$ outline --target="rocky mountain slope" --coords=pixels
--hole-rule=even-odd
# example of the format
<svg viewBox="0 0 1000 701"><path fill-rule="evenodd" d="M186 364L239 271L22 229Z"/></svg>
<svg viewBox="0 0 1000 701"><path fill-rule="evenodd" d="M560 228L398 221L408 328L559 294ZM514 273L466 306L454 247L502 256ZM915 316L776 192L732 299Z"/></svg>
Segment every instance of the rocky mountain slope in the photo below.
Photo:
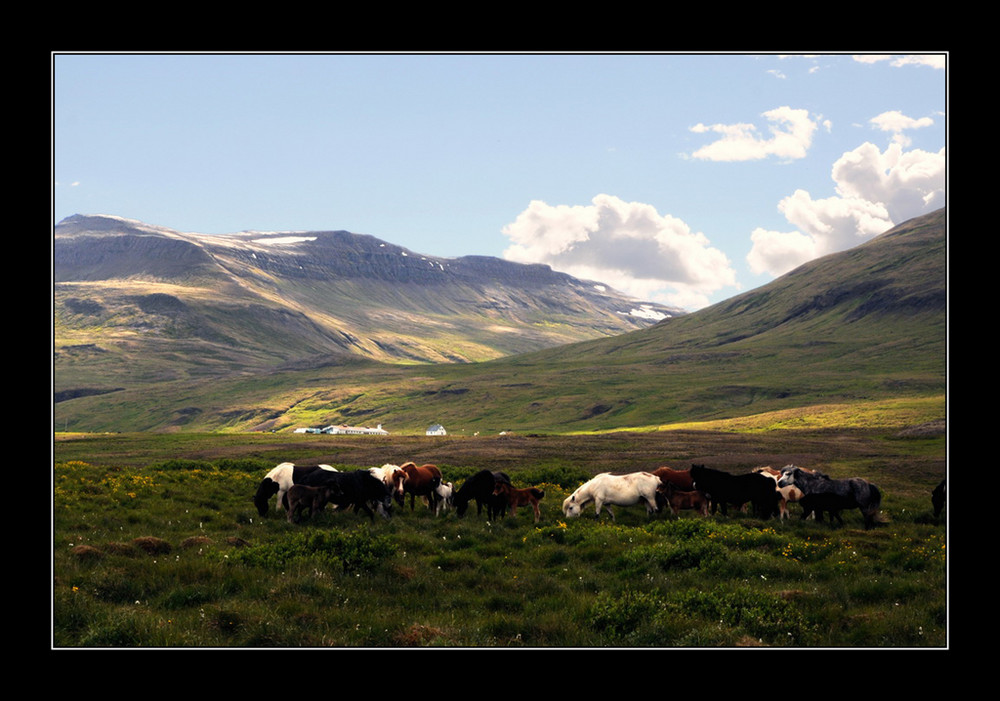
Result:
<svg viewBox="0 0 1000 701"><path fill-rule="evenodd" d="M422 255L373 237L341 231L297 232L245 232L223 235L184 233L116 217L75 215L55 226L53 252L57 392L78 392L85 387L109 388L129 383L214 375L301 363L348 362L359 357L386 362L426 363L479 361L642 328L684 311L635 300L595 282L579 280L541 265L523 265L489 257L438 258Z"/></svg>

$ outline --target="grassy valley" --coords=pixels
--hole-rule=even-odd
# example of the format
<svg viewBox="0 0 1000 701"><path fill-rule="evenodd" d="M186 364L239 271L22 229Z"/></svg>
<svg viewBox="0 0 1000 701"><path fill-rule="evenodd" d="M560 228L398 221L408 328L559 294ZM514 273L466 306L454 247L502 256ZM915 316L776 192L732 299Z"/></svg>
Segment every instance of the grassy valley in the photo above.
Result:
<svg viewBox="0 0 1000 701"><path fill-rule="evenodd" d="M121 306L78 292L82 283L58 288L81 302L59 306L56 322L72 341L57 347L56 373L74 373L65 389L91 387L54 404L52 644L58 648L725 648L944 649L955 635L949 596L948 511L934 515L929 494L947 474L945 212L911 221L857 249L815 261L765 286L706 309L637 331L474 363L382 362L351 351L285 356L281 344L254 344L241 359L231 343L255 327L262 334L306 318L278 313L255 326L226 316L233 338L208 342L209 329L140 279L120 285ZM559 507L566 496L599 471L618 473L702 464L735 474L763 465L801 465L838 478L863 476L883 494L878 527L866 531L857 510L843 513L844 524L806 520L794 503L788 519L759 519L748 513L647 515L641 507L615 508L615 516L566 518ZM260 516L251 499L261 478L278 462L325 463L346 471L408 461L436 464L456 488L480 469L505 470L516 485L543 488L541 519L535 524L527 508L501 519L398 506L389 520L329 509L296 525L279 511ZM300 435L293 427L342 423L387 426L390 436ZM177 326L145 333L150 303ZM435 421L450 429L444 438L421 435ZM59 317L63 309L92 319L95 327ZM193 309L191 292L167 295Z"/></svg>

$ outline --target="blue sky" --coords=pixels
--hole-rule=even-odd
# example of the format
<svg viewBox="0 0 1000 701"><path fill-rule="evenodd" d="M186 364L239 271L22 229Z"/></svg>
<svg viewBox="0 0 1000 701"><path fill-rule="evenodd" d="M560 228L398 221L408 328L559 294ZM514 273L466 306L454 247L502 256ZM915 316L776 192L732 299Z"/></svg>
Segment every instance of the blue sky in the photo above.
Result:
<svg viewBox="0 0 1000 701"><path fill-rule="evenodd" d="M892 226L945 204L947 55L605 54L63 54L53 54L53 223L73 214L111 214L187 232L346 230L372 235L424 254L448 257L477 254L545 264L580 277L604 282L636 296L693 310L763 284L812 257L851 247Z"/></svg>

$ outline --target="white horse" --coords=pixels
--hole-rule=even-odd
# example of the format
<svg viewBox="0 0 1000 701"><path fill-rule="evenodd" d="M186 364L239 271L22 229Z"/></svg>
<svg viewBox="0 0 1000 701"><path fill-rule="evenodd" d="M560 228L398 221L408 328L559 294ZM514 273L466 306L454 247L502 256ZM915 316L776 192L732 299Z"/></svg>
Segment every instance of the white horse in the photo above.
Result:
<svg viewBox="0 0 1000 701"><path fill-rule="evenodd" d="M648 472L637 472L623 475L613 475L609 473L601 473L584 484L564 500L562 508L566 517L577 517L581 515L582 508L593 500L595 504L595 512L598 517L604 505L614 521L615 517L610 505L629 506L645 501L647 514L658 512L656 497L658 487L661 483L660 478Z"/></svg>
<svg viewBox="0 0 1000 701"><path fill-rule="evenodd" d="M327 464L303 468L297 468L292 462L284 462L275 467L262 479L254 498L254 502L260 515L263 516L267 513L269 500L272 495L277 494L277 506L285 509L284 498L289 488L296 483L295 475L318 469L328 470L336 472L338 470Z"/></svg>
<svg viewBox="0 0 1000 701"><path fill-rule="evenodd" d="M437 497L435 500L435 516L439 515L442 511L450 509L452 505L454 491L452 482L442 482L435 490Z"/></svg>

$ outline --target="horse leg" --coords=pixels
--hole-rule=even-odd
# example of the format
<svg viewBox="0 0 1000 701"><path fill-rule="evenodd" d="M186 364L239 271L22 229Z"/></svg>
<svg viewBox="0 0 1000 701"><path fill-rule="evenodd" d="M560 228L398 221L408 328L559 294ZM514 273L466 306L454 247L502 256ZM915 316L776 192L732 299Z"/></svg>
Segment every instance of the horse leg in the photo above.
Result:
<svg viewBox="0 0 1000 701"><path fill-rule="evenodd" d="M355 504L355 512L358 512L359 508L364 510L367 514L372 522L374 523L374 513L365 501L360 501Z"/></svg>
<svg viewBox="0 0 1000 701"><path fill-rule="evenodd" d="M612 521L616 521L616 518L610 504L605 504L599 499L595 499L595 507L596 515L599 517L602 506L604 507L607 512L610 516Z"/></svg>
<svg viewBox="0 0 1000 701"><path fill-rule="evenodd" d="M655 497L649 498L648 496L645 500L647 505L647 515L651 515L659 512L659 508L655 501Z"/></svg>
<svg viewBox="0 0 1000 701"><path fill-rule="evenodd" d="M540 511L538 503L536 501L532 504L534 512L534 519L535 523L538 523L540 516Z"/></svg>

